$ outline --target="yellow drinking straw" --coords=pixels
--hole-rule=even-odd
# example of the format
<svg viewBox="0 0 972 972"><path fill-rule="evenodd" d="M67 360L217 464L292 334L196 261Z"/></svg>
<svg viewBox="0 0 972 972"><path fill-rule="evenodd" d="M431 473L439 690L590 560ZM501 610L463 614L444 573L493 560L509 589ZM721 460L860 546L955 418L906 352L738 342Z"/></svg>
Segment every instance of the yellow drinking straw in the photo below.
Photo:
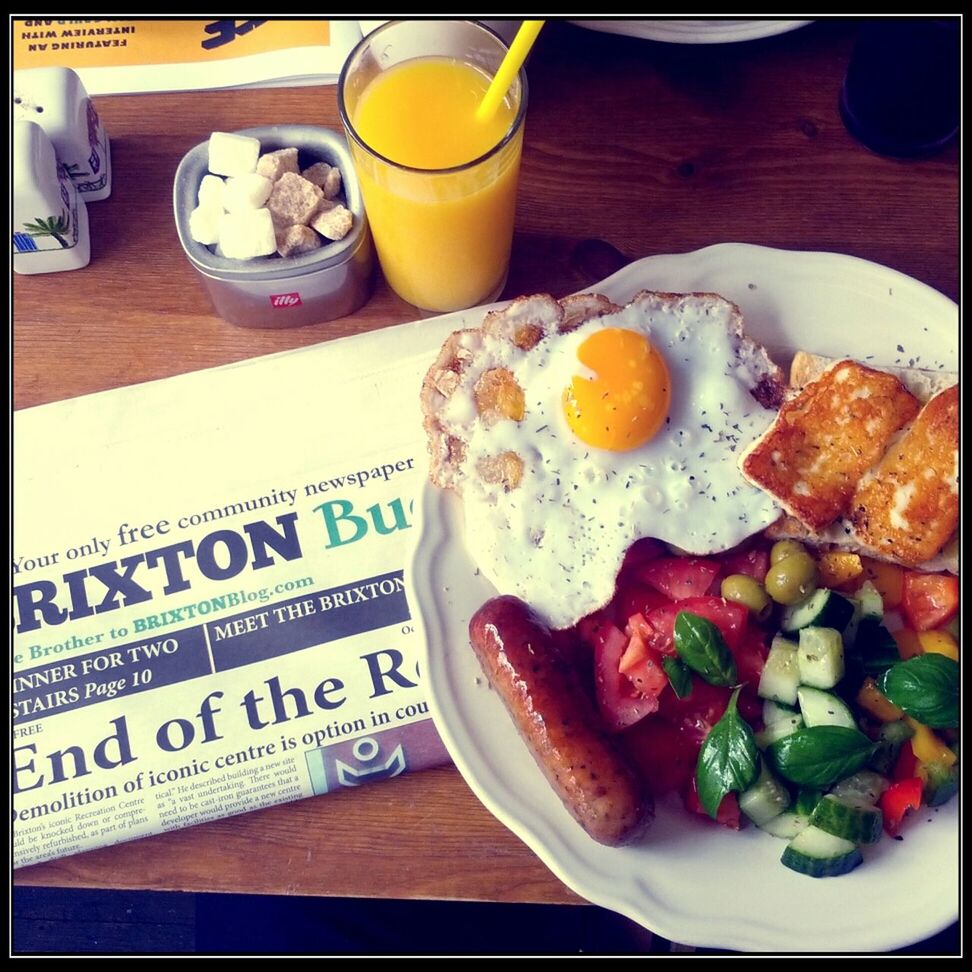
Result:
<svg viewBox="0 0 972 972"><path fill-rule="evenodd" d="M489 120L502 102L533 45L545 21L541 20L524 20L476 112L476 119L481 122Z"/></svg>

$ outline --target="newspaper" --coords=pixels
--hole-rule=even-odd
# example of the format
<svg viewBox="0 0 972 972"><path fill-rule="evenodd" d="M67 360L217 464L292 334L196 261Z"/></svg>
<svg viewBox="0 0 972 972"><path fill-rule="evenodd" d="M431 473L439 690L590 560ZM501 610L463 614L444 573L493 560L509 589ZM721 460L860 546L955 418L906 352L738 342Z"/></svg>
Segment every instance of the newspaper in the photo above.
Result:
<svg viewBox="0 0 972 972"><path fill-rule="evenodd" d="M392 776L449 761L430 719L402 580L415 494L427 466L418 397L421 378L445 334L461 324L451 315L208 370L19 411L14 414L12 777L14 867Z"/></svg>
<svg viewBox="0 0 972 972"><path fill-rule="evenodd" d="M362 36L362 23L356 20L218 19L171 20L153 16L131 19L35 19L17 18L12 21L12 48L14 69L58 66L73 68L79 75L89 95L237 87L296 85L335 83L348 54Z"/></svg>

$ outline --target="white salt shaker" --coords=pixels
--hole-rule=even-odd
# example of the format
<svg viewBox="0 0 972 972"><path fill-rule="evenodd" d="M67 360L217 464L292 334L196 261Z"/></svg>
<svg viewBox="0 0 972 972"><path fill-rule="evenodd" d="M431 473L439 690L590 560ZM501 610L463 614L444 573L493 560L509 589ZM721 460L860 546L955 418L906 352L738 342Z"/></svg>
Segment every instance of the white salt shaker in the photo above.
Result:
<svg viewBox="0 0 972 972"><path fill-rule="evenodd" d="M14 120L35 122L44 129L54 146L55 152L86 202L104 200L111 193L111 168L109 140L95 108L77 72L64 67L44 67L14 71L13 98Z"/></svg>
<svg viewBox="0 0 972 972"><path fill-rule="evenodd" d="M43 128L31 121L15 121L13 128L12 173L13 177L13 270L22 274L46 273L82 268L90 261L90 240L86 206L63 164L58 161L52 142Z"/></svg>

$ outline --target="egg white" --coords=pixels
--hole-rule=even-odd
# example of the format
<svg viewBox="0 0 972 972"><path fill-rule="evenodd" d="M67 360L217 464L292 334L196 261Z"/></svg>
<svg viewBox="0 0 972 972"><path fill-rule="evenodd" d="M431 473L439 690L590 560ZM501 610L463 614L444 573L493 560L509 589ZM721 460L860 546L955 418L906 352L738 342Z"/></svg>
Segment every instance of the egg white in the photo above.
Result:
<svg viewBox="0 0 972 972"><path fill-rule="evenodd" d="M758 404L748 391L759 381L736 352L729 330L729 306L692 305L677 312L664 306L649 311L635 303L619 312L590 320L568 334L550 334L528 352L497 337L484 336L476 358L492 367L508 367L525 393L525 418L520 422L506 420L487 426L477 419L469 397L477 374L466 375L465 391L450 402L451 417L467 442L463 470L466 543L476 563L500 592L516 594L538 611L553 628L566 628L610 600L626 549L640 537L656 537L698 555L726 550L778 519L781 510L765 493L744 481L736 462L748 445L767 428L776 414ZM616 452L587 445L571 432L562 408L562 394L575 375L592 375L577 359L578 346L594 331L606 327L628 328L647 336L665 359L671 378L671 406L665 423L650 441L631 451ZM525 463L520 486L507 492L500 485L483 483L475 473L479 459L514 450Z"/></svg>

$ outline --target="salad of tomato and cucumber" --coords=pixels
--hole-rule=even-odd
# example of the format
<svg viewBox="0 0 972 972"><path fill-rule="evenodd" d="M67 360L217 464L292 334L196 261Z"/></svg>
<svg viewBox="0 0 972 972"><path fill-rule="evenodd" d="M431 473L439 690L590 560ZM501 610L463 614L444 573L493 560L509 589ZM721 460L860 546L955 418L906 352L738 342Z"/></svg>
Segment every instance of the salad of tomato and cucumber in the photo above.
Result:
<svg viewBox="0 0 972 972"><path fill-rule="evenodd" d="M595 697L606 728L616 734L656 796L679 792L687 810L738 830L746 821L787 842L781 860L788 868L813 877L839 876L863 863L861 847L901 833L914 810L947 802L958 791L959 715L958 580L954 575L921 573L845 552L812 552L796 541L754 541L718 557L688 557L654 540L641 540L628 551L611 604L582 620L571 634L576 649L593 652Z"/></svg>

